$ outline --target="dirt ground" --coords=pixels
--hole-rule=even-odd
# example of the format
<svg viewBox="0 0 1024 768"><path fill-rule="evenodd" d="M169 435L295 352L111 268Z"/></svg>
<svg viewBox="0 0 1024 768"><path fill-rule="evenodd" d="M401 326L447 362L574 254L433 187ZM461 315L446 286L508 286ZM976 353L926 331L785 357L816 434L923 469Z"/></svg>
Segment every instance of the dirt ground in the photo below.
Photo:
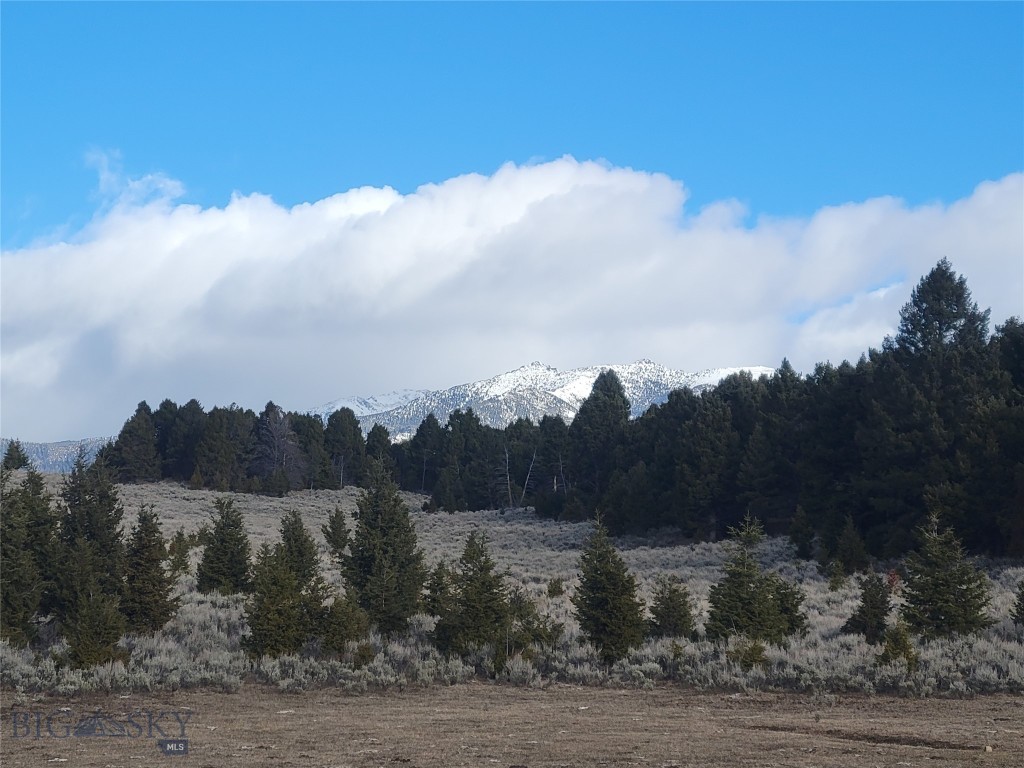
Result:
<svg viewBox="0 0 1024 768"><path fill-rule="evenodd" d="M635 766L1024 766L1024 697L1000 695L961 700L899 699L890 697L699 693L666 686L647 691L553 686L542 690L477 683L352 696L332 689L291 695L253 686L233 695L209 691L52 698L15 706L9 693L3 695L0 761L5 768L51 765L84 766L279 766L447 768L461 766L540 767ZM188 755L165 755L160 749L181 748L182 735L187 741Z"/></svg>

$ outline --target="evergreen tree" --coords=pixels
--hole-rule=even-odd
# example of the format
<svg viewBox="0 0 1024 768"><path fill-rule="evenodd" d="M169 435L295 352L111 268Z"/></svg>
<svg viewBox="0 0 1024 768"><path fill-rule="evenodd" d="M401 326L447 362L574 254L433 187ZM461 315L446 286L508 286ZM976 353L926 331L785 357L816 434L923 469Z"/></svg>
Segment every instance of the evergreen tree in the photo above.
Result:
<svg viewBox="0 0 1024 768"><path fill-rule="evenodd" d="M8 445L4 453L2 464L2 468L6 470L16 470L24 468L31 467L31 462L20 440L14 439Z"/></svg>
<svg viewBox="0 0 1024 768"><path fill-rule="evenodd" d="M652 617L649 623L648 635L655 638L666 637L683 637L691 639L696 636L696 632L692 602L686 586L673 579L662 576L656 580L651 611Z"/></svg>
<svg viewBox="0 0 1024 768"><path fill-rule="evenodd" d="M954 346L982 346L987 338L990 310L981 311L973 300L965 278L956 274L948 260L943 258L919 283L914 290L910 301L901 310L898 332L895 340L897 348L909 355L921 358L942 354Z"/></svg>
<svg viewBox="0 0 1024 768"><path fill-rule="evenodd" d="M334 489L339 487L325 444L325 431L323 422L320 417L309 414L290 413L289 416L302 462L300 466L304 467L305 471L302 481L303 488Z"/></svg>
<svg viewBox="0 0 1024 768"><path fill-rule="evenodd" d="M94 580L83 591L82 597L76 604L73 612L64 624L65 636L69 646L69 659L74 667L85 668L108 662L119 658L124 654L118 650L117 645L126 628L125 617L119 612L119 599L103 592Z"/></svg>
<svg viewBox="0 0 1024 768"><path fill-rule="evenodd" d="M307 615L301 586L283 548L263 544L257 555L253 569L252 592L246 603L246 616L251 634L243 638L242 644L246 651L254 657L279 655L298 652L309 637L312 629L307 622Z"/></svg>
<svg viewBox="0 0 1024 768"><path fill-rule="evenodd" d="M422 551L417 548L416 535L406 507L394 483L381 462L370 462L369 487L359 498L355 530L347 553L341 562L348 589L353 591L358 602L381 633L389 635L404 629L410 617L416 612L425 575Z"/></svg>
<svg viewBox="0 0 1024 768"><path fill-rule="evenodd" d="M769 588L769 593L778 607L782 634L786 637L795 635L802 637L806 635L808 630L808 620L806 614L803 610L804 595L798 586L786 581L777 573L770 573L765 575Z"/></svg>
<svg viewBox="0 0 1024 768"><path fill-rule="evenodd" d="M1022 580L1018 586L1016 598L1013 608L1011 610L1011 618L1016 625L1024 626L1024 580Z"/></svg>
<svg viewBox="0 0 1024 768"><path fill-rule="evenodd" d="M888 664L900 659L904 660L910 673L915 671L919 663L919 655L913 645L907 625L902 620L898 620L892 625L885 629L884 636L883 649L875 658L875 664Z"/></svg>
<svg viewBox="0 0 1024 768"><path fill-rule="evenodd" d="M993 622L985 612L991 600L989 582L985 575L967 560L963 547L951 529L940 529L938 516L933 513L919 531L921 549L907 556L906 565L908 575L904 592L906 602L901 615L910 629L926 638L944 637L981 631Z"/></svg>
<svg viewBox="0 0 1024 768"><path fill-rule="evenodd" d="M174 576L165 568L168 557L164 540L160 531L159 520L152 506L141 505L137 522L132 530L126 552L124 596L120 606L130 631L145 633L158 631L174 615L180 601L171 597L174 586Z"/></svg>
<svg viewBox="0 0 1024 768"><path fill-rule="evenodd" d="M687 535L714 538L727 527L736 508L736 468L740 449L739 440L727 402L713 393L705 393L700 399L695 417L685 427L676 475L677 491L681 499L681 517L676 523Z"/></svg>
<svg viewBox="0 0 1024 768"><path fill-rule="evenodd" d="M506 659L517 654L526 659L533 659L535 645L548 650L556 646L565 626L541 615L533 601L522 587L514 586L508 594L507 604L508 608L507 623L504 634L504 649L499 642L497 650L496 668L503 665Z"/></svg>
<svg viewBox="0 0 1024 768"><path fill-rule="evenodd" d="M319 560L316 543L305 527L299 513L295 511L290 511L282 518L280 530L281 536L281 544L285 561L295 574L300 587L307 587L319 573Z"/></svg>
<svg viewBox="0 0 1024 768"><path fill-rule="evenodd" d="M124 544L122 527L123 511L112 475L103 459L99 457L90 465L86 465L84 450L80 448L71 472L65 479L61 492L64 508L59 527L60 557L67 563L68 551L82 542L91 550L90 558L95 564L95 576L99 589L108 595L120 598L123 586ZM63 601L77 585L69 582L70 572L58 570L54 573L57 593L54 606L60 619L68 615Z"/></svg>
<svg viewBox="0 0 1024 768"><path fill-rule="evenodd" d="M326 523L320 527L331 555L340 566L344 562L345 552L349 544L349 538L350 534L347 526L344 511L337 505Z"/></svg>
<svg viewBox="0 0 1024 768"><path fill-rule="evenodd" d="M250 591L250 544L244 528L244 523L241 513L234 506L233 499L219 497L215 502L215 513L212 518L213 527L197 570L197 589L205 594L216 590L224 594L231 594Z"/></svg>
<svg viewBox="0 0 1024 768"><path fill-rule="evenodd" d="M645 631L644 606L637 596L636 579L629 573L623 560L614 547L603 523L599 519L580 557L581 578L580 587L571 598L582 630L587 639L597 647L604 663L610 665L624 657L630 649L642 643Z"/></svg>
<svg viewBox="0 0 1024 768"><path fill-rule="evenodd" d="M368 473L372 471L372 461L376 461L390 477L394 473L395 463L391 453L391 437L386 427L375 423L367 434L365 452L368 463L367 468ZM368 476L367 481L373 480Z"/></svg>
<svg viewBox="0 0 1024 768"><path fill-rule="evenodd" d="M861 578L861 600L855 612L843 626L840 632L864 635L868 643L877 644L883 641L888 618L891 608L889 588L878 573L872 572Z"/></svg>
<svg viewBox="0 0 1024 768"><path fill-rule="evenodd" d="M183 528L179 527L176 531L168 546L169 564L169 568L172 578L176 579L177 577L190 571L189 553L191 548L187 537Z"/></svg>
<svg viewBox="0 0 1024 768"><path fill-rule="evenodd" d="M705 628L707 639L724 639L734 635L743 635L750 639L782 644L789 635L803 632L806 627L806 618L802 611L803 596L798 589L786 583L776 574L763 574L753 551L763 538L765 532L758 521L748 516L739 527L730 530L733 551L725 566L725 578L711 588L709 598L710 608Z"/></svg>
<svg viewBox="0 0 1024 768"><path fill-rule="evenodd" d="M343 595L336 596L325 617L321 634L321 647L325 652L336 655L342 655L346 650L347 643L357 640L365 636L369 630L369 618L351 592L347 592Z"/></svg>
<svg viewBox="0 0 1024 768"><path fill-rule="evenodd" d="M124 425L113 446L111 464L121 482L151 482L161 479L161 463L157 450L157 432L150 406L144 401L139 403L134 414Z"/></svg>
<svg viewBox="0 0 1024 768"><path fill-rule="evenodd" d="M488 550L486 536L474 531L468 538L457 569L452 578L451 610L442 612L434 631L434 641L443 653L466 653L472 646L496 645L504 633L509 619L508 592Z"/></svg>
<svg viewBox="0 0 1024 768"><path fill-rule="evenodd" d="M172 419L170 413L166 413L158 418L159 410L153 415L157 430L157 440L158 450L162 449L163 470L164 476L187 482L196 470L199 447L203 440L209 417L196 399L191 399L184 405L174 411Z"/></svg>
<svg viewBox="0 0 1024 768"><path fill-rule="evenodd" d="M69 660L74 667L86 667L110 661L123 656L116 646L126 627L126 621L120 610L120 597L105 590L100 577L106 576L104 559L96 550L95 544L80 536L72 544L63 545L63 567L59 574L58 585L60 599L57 608L57 626L69 644Z"/></svg>
<svg viewBox="0 0 1024 768"><path fill-rule="evenodd" d="M202 435L196 447L194 474L204 481L205 486L223 492L231 490L245 491L251 489L247 471L251 465L256 452L257 418L251 410L244 410L234 405L227 408L213 408L208 415Z"/></svg>
<svg viewBox="0 0 1024 768"><path fill-rule="evenodd" d="M578 490L585 494L590 506L595 506L604 492L615 468L629 419L630 405L620 380L615 372L609 369L600 373L594 383L591 393L582 403L568 430L569 445L572 468Z"/></svg>
<svg viewBox="0 0 1024 768"><path fill-rule="evenodd" d="M324 436L324 444L330 464L336 476L338 487L343 488L347 485L361 485L366 480L366 445L360 425L353 411L348 408L342 408L332 413L328 418Z"/></svg>
<svg viewBox="0 0 1024 768"><path fill-rule="evenodd" d="M834 556L836 561L841 564L846 575L851 575L856 572L864 571L870 566L870 559L865 548L864 543L856 529L852 517L848 515L842 532L837 542Z"/></svg>
<svg viewBox="0 0 1024 768"><path fill-rule="evenodd" d="M749 440L738 473L738 496L747 511L762 520L770 533L781 533L786 531L799 498L800 484L798 469L801 460L803 441L803 413L806 406L805 384L785 358L776 373L766 381L765 394L760 402L759 417Z"/></svg>
<svg viewBox="0 0 1024 768"><path fill-rule="evenodd" d="M453 587L454 573L442 558L431 570L425 585L426 593L423 607L428 614L437 617L447 616L454 611L454 602Z"/></svg>
<svg viewBox="0 0 1024 768"><path fill-rule="evenodd" d="M0 517L0 559L3 577L0 581L0 635L15 645L27 645L35 639L37 632L36 617L41 605L45 583L30 544L30 512L24 501L23 488L11 488L11 470L0 466L0 493L2 497L3 513Z"/></svg>

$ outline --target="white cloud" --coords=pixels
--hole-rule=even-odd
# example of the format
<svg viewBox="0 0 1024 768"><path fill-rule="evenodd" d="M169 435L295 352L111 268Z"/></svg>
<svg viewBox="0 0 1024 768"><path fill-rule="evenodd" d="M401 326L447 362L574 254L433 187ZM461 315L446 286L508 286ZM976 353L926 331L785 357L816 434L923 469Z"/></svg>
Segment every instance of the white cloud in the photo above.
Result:
<svg viewBox="0 0 1024 768"><path fill-rule="evenodd" d="M159 174L128 180L111 155L96 155L103 206L92 223L70 240L2 254L3 434L30 440L115 432L139 400L200 398L206 406L235 402L257 408L271 398L288 408L306 408L346 394L367 394L396 388L444 386L493 374L538 358L559 366L649 358L685 369L747 364L777 365L784 355L805 371L820 359L854 359L892 330L915 282L941 258L947 256L997 322L1024 311L1024 174L984 183L962 201L911 208L898 199L882 198L822 209L807 219L750 218L743 206L727 199L691 213L682 184L667 177L567 158L524 166L506 165L489 176L466 174L403 196L391 189L359 188L287 210L264 195L236 195L221 209L179 204L183 185Z"/></svg>

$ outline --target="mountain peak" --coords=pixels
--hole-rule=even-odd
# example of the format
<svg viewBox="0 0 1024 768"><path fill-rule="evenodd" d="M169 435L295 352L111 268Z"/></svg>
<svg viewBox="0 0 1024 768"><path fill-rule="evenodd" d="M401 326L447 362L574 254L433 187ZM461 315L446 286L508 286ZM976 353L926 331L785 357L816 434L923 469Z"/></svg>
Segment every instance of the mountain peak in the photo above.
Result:
<svg viewBox="0 0 1024 768"><path fill-rule="evenodd" d="M629 364L592 366L562 371L552 366L536 361L487 379L436 391L404 390L376 396L341 398L311 411L326 420L332 412L343 407L352 408L366 433L375 423L386 427L394 439L410 438L426 416L432 413L443 425L454 410L472 409L482 422L494 427L503 428L519 418L526 418L538 423L545 415L557 416L571 422L583 400L589 395L595 381L602 371L613 370L619 377L631 405L631 416L638 417L652 405L664 402L671 391L687 387L699 392L712 387L728 375L744 370L756 377L774 373L773 369L760 366L703 370L695 374L669 369L647 358Z"/></svg>

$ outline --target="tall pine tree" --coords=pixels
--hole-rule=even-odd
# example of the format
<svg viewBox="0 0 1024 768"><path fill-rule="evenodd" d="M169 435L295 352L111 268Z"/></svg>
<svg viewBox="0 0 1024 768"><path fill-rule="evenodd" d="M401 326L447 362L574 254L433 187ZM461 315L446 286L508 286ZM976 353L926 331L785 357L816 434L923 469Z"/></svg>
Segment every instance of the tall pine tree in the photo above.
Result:
<svg viewBox="0 0 1024 768"><path fill-rule="evenodd" d="M418 549L415 531L407 508L395 484L379 460L370 464L369 487L358 499L358 514L352 539L341 563L348 589L354 592L355 598L381 633L388 635L405 629L409 619L418 609L420 592L426 576L422 551Z"/></svg>
<svg viewBox="0 0 1024 768"><path fill-rule="evenodd" d="M616 550L603 523L598 520L580 558L581 580L579 588L571 598L582 630L587 639L597 647L603 662L610 666L626 655L630 649L641 645L645 632L644 605L637 595L637 585L635 577L629 573L622 558Z"/></svg>
<svg viewBox="0 0 1024 768"><path fill-rule="evenodd" d="M164 539L160 530L159 519L151 505L142 505L139 510L137 522L133 529L127 546L124 597L120 606L130 631L142 633L157 632L174 615L180 601L172 597L174 577L167 568L168 556Z"/></svg>

